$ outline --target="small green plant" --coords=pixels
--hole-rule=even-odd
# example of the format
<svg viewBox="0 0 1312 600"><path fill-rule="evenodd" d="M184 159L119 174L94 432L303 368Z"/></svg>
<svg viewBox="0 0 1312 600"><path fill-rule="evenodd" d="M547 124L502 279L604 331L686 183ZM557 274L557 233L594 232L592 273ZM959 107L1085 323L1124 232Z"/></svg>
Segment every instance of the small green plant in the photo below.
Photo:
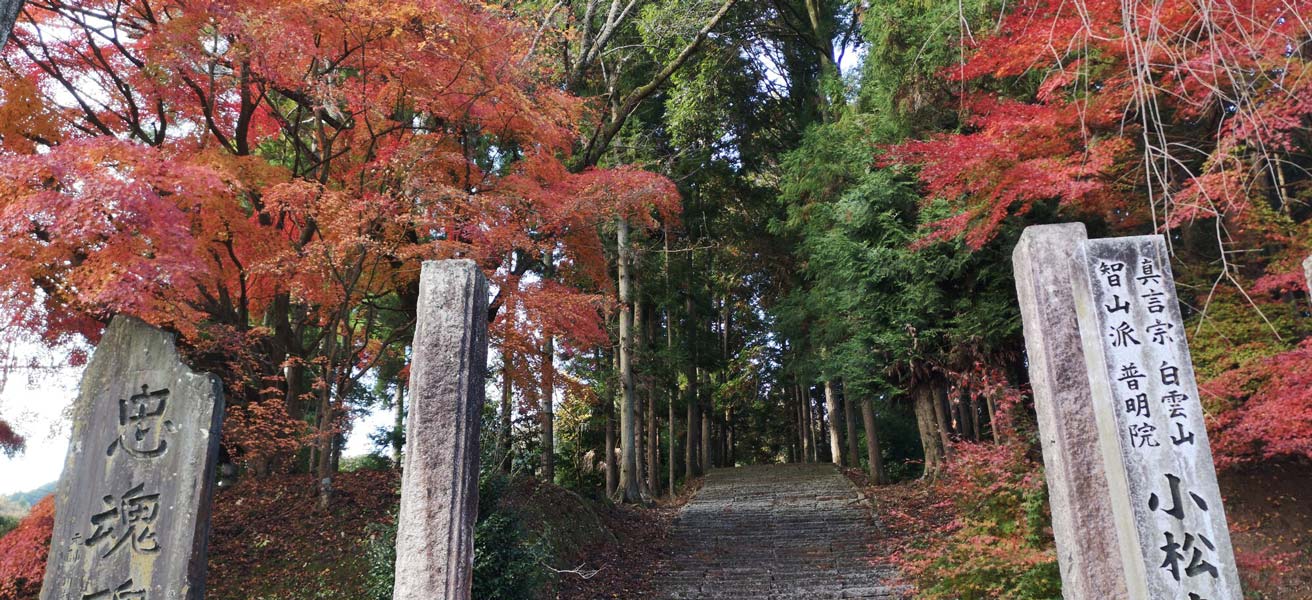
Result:
<svg viewBox="0 0 1312 600"><path fill-rule="evenodd" d="M499 507L501 497L510 479L499 473L485 471L480 478L479 518L476 524L473 581L473 597L483 600L531 600L545 582L545 569L542 565L548 553L545 541L528 543L516 515ZM396 524L394 518L391 524L377 524L370 527L365 552L367 567L364 587L366 600L388 600L392 598L394 582Z"/></svg>
<svg viewBox="0 0 1312 600"><path fill-rule="evenodd" d="M366 541L365 557L368 565L365 575L364 591L366 600L391 600L393 595L395 562L396 558L395 548L396 528L394 517L389 524L371 524L368 529L368 537Z"/></svg>
<svg viewBox="0 0 1312 600"><path fill-rule="evenodd" d="M385 470L393 468L392 460L376 452L363 455L351 457L343 457L340 467L342 472L352 472L366 470Z"/></svg>
<svg viewBox="0 0 1312 600"><path fill-rule="evenodd" d="M2 537L17 527L19 520L18 518L7 516L0 516L0 537Z"/></svg>
<svg viewBox="0 0 1312 600"><path fill-rule="evenodd" d="M901 561L904 570L919 587L917 598L945 600L1054 600L1061 597L1060 573L1052 545L1046 490L1040 466L1030 458L1026 444L1015 442L1006 444L964 444L957 447L956 457L937 486L938 493L958 516L945 532L914 545Z"/></svg>

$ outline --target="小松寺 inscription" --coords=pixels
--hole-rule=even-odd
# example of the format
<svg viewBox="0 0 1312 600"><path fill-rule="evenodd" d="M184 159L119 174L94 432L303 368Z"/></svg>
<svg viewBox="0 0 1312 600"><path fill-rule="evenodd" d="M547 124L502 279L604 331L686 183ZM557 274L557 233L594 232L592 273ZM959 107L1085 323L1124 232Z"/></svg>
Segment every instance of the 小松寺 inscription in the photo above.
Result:
<svg viewBox="0 0 1312 600"><path fill-rule="evenodd" d="M134 319L118 317L110 324L85 372L75 406L72 439L56 498L56 519L41 600L202 600L206 567L205 553L213 473L223 406L220 381L211 375L194 373L180 362L172 336Z"/></svg>
<svg viewBox="0 0 1312 600"><path fill-rule="evenodd" d="M1200 600L1240 600L1242 595L1184 329L1164 240L1160 235L1085 241L1077 258L1076 302L1093 395L1094 408L1103 445L1116 520L1133 598Z"/></svg>

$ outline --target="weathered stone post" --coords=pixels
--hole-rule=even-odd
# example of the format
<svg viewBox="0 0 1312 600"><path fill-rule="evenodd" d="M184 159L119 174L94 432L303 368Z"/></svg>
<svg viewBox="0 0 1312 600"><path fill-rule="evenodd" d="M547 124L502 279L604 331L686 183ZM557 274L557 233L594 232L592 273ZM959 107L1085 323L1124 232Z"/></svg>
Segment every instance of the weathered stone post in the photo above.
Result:
<svg viewBox="0 0 1312 600"><path fill-rule="evenodd" d="M203 600L207 565L206 550L214 473L223 411L222 384L216 376L195 373L180 362L172 336L135 319L119 316L110 323L84 374L74 409L72 436L56 499L56 517L41 600L108 600L132 598L171 600Z"/></svg>
<svg viewBox="0 0 1312 600"><path fill-rule="evenodd" d="M1119 554L1119 546L1098 436L1091 391L1084 363L1084 359L1073 294L1072 262L1080 244L1088 238L1083 223L1031 226L1024 231L1012 257L1041 442L1064 595L1069 600L1125 598L1127 588Z"/></svg>
<svg viewBox="0 0 1312 600"><path fill-rule="evenodd" d="M0 0L0 48L3 48L21 10L25 0Z"/></svg>
<svg viewBox="0 0 1312 600"><path fill-rule="evenodd" d="M487 336L488 283L472 260L425 261L422 268L410 381L410 407L398 526L394 600L468 600L472 593L473 537L478 501L480 411L484 401L484 381L488 345Z"/></svg>
<svg viewBox="0 0 1312 600"><path fill-rule="evenodd" d="M1129 598L1139 599L1242 600L1241 589L1188 347L1164 237L1157 235L1083 241L1073 263L1075 300L1100 441Z"/></svg>

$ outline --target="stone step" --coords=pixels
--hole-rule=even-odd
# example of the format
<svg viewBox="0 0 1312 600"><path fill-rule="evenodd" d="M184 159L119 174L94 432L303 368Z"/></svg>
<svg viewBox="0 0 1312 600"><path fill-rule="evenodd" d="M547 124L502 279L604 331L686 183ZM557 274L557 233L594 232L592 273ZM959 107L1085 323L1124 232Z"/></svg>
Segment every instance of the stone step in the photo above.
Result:
<svg viewBox="0 0 1312 600"><path fill-rule="evenodd" d="M878 543L878 528L868 505L850 481L830 465L771 465L715 470L708 474L703 487L682 511L672 529L674 555L660 565L655 576L660 598L713 600L872 599L906 599L906 592L890 584L897 572L891 565L882 563L871 554Z"/></svg>

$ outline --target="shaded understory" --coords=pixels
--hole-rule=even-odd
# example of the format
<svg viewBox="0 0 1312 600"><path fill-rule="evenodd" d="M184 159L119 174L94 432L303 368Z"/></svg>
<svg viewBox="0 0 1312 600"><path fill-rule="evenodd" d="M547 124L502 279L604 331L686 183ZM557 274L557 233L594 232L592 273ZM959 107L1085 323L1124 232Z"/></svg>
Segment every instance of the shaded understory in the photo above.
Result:
<svg viewBox="0 0 1312 600"><path fill-rule="evenodd" d="M376 591L370 584L378 579L377 545L388 543L398 499L398 473L391 471L361 471L340 474L335 481L336 493L329 511L317 509L314 480L310 475L245 480L216 494L212 527L207 598L217 600L369 600ZM640 509L594 502L558 487L520 476L501 490L496 512L511 519L534 564L528 565L538 597L571 600L642 597L647 593L650 570L664 554L673 508Z"/></svg>
<svg viewBox="0 0 1312 600"><path fill-rule="evenodd" d="M1269 464L1251 470L1223 472L1219 479L1246 597L1264 600L1312 600L1312 573L1305 568L1312 563L1312 481L1312 465L1294 462ZM895 562L902 560L916 548L941 544L961 516L948 498L950 491L926 480L914 480L886 486L871 486L862 471L846 470L847 475L868 494L875 506L885 543L876 549L877 556Z"/></svg>

